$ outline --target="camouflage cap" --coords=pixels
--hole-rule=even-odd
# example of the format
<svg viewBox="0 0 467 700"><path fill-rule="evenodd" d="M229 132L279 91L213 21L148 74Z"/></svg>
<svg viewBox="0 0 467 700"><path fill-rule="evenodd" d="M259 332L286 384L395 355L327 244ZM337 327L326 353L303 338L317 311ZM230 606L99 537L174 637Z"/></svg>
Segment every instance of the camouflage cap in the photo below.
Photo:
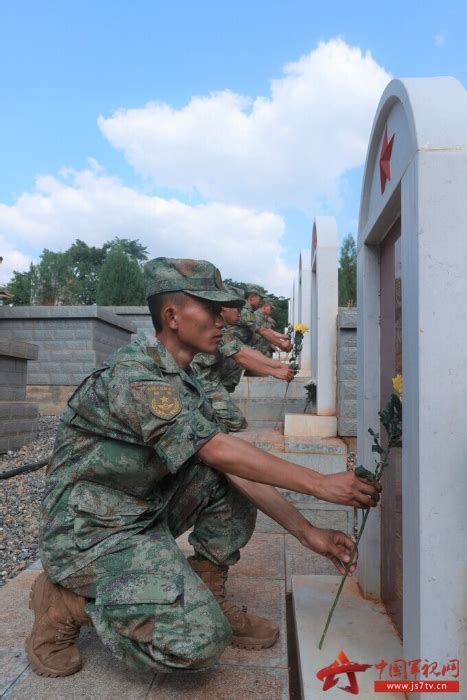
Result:
<svg viewBox="0 0 467 700"><path fill-rule="evenodd" d="M264 297L263 300L262 305L268 305L274 308L274 301L272 298L268 297Z"/></svg>
<svg viewBox="0 0 467 700"><path fill-rule="evenodd" d="M253 284L248 284L245 291L246 295L253 294L259 295L259 296L263 298L264 296L264 292L263 288L257 285Z"/></svg>
<svg viewBox="0 0 467 700"><path fill-rule="evenodd" d="M226 289L223 284L220 272L212 263L203 260L177 259L159 257L147 262L144 267L144 280L146 297L169 292L184 292L196 297L220 303L227 307L241 307L245 302L236 295Z"/></svg>
<svg viewBox="0 0 467 700"><path fill-rule="evenodd" d="M228 284L224 284L225 289L231 293L237 296L245 302L245 293L243 289Z"/></svg>

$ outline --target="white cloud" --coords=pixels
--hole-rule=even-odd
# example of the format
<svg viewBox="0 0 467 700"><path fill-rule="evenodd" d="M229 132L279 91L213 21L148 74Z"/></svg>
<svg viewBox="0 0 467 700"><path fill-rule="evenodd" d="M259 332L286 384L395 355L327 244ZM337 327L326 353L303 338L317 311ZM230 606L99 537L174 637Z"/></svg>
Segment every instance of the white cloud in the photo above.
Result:
<svg viewBox="0 0 467 700"><path fill-rule="evenodd" d="M439 32L433 37L434 43L436 47L440 48L444 46L446 42L447 36L445 32Z"/></svg>
<svg viewBox="0 0 467 700"><path fill-rule="evenodd" d="M28 269L31 261L31 258L15 248L13 241L7 240L6 236L5 236L0 233L0 256L4 258L0 265L0 285L6 284L11 278L14 271L22 272Z"/></svg>
<svg viewBox="0 0 467 700"><path fill-rule="evenodd" d="M100 117L98 123L103 134L127 159L137 172L153 179L156 185L199 194L206 199L270 209L298 207L313 215L322 202L338 204L340 179L349 169L364 162L372 122L379 98L390 76L371 56L337 38L321 44L310 53L284 67L283 77L272 81L270 95L253 99L227 91L193 97L184 108L176 109L165 103L153 102L136 109L121 109L108 118Z"/></svg>
<svg viewBox="0 0 467 700"><path fill-rule="evenodd" d="M286 293L290 285L291 272L283 262L281 240L284 230L284 220L277 214L213 202L192 207L175 199L165 199L145 194L122 184L119 180L100 174L100 169L94 163L92 170L77 171L69 170L63 171L60 177L44 176L37 178L35 192L23 193L11 207L0 203L0 242L13 252L22 245L34 246L39 254L45 246L53 250L65 250L77 237L92 245L99 245L115 236L139 239L149 250L150 256L187 257L207 259L215 263L225 277L258 282L272 291ZM5 270L26 269L30 259L16 252L16 263L6 265Z"/></svg>

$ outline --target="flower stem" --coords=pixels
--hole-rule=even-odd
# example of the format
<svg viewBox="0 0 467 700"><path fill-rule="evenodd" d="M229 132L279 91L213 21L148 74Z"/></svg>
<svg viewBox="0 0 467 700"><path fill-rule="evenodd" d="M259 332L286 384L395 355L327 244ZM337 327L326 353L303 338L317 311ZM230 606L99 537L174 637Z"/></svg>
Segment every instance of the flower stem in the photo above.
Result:
<svg viewBox="0 0 467 700"><path fill-rule="evenodd" d="M334 610L337 604L345 582L353 562L358 546L361 537L369 514L369 508L364 514L361 526L356 539L354 547L350 555L350 559L347 564L346 569L343 575L334 601L327 618L326 624L319 643L318 647L321 651L322 646L333 615Z"/></svg>
<svg viewBox="0 0 467 700"><path fill-rule="evenodd" d="M365 513L353 548L348 562L333 603L327 618L325 626L318 647L321 650L328 629L335 609L339 600L344 584L348 575L357 551L360 540L363 533L370 510L370 508L368 508ZM390 447L388 447L385 451L375 473L375 481L379 481L388 462Z"/></svg>

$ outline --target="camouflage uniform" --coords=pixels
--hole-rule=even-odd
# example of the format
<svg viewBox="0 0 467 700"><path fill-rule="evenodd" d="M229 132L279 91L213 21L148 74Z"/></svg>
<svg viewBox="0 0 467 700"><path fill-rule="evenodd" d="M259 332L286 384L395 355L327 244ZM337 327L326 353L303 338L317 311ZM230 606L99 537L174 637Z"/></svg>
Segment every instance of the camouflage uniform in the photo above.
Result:
<svg viewBox="0 0 467 700"><path fill-rule="evenodd" d="M242 343L229 331L224 330L222 340L217 354L199 353L193 359L192 366L197 378L201 383L206 394L211 401L217 418L229 432L235 432L247 427L247 422L242 412L232 399L229 391L224 384L224 375L231 386L231 374L233 369L240 379L242 370L232 357L240 350Z"/></svg>
<svg viewBox="0 0 467 700"><path fill-rule="evenodd" d="M263 338L257 333L255 333L255 343L253 347L260 352L269 357L271 357L274 349L270 342ZM271 328L270 317L266 318L259 309L254 312L257 326L257 328Z"/></svg>
<svg viewBox="0 0 467 700"><path fill-rule="evenodd" d="M231 628L214 597L188 565L174 539L193 526L189 539L196 552L218 565L231 565L239 561L239 549L247 543L254 529L257 509L238 492L230 487L225 476L201 462L196 452L222 428L193 373L183 371L160 341L142 335L116 352L106 363L86 378L70 399L59 426L53 457L46 479L41 538L41 558L46 572L53 581L89 599L86 610L105 646L130 666L168 672L178 669L203 669L215 663L230 639Z"/></svg>

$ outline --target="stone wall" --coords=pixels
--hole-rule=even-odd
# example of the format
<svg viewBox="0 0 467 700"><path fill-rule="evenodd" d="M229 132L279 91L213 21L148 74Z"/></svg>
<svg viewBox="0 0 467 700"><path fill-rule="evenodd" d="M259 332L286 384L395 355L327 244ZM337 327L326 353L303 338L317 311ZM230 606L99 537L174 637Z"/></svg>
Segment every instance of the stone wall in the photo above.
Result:
<svg viewBox="0 0 467 700"><path fill-rule="evenodd" d="M39 403L42 415L60 414L63 410L64 402L71 392L95 367L102 363L109 354L129 342L136 329L132 322L100 307L89 306L36 307L32 306L16 307L0 306L0 333L3 339L35 343L38 347L38 358L29 362L27 379L28 389L27 394ZM62 400L57 404L57 391Z"/></svg>
<svg viewBox="0 0 467 700"><path fill-rule="evenodd" d="M148 307L146 306L106 306L104 307L99 307L119 316L120 317L133 323L136 328L136 333L140 333L144 332L152 336L154 335L154 329Z"/></svg>
<svg viewBox="0 0 467 700"><path fill-rule="evenodd" d="M339 308L337 320L337 404L338 432L339 436L351 437L357 435L357 309Z"/></svg>
<svg viewBox="0 0 467 700"><path fill-rule="evenodd" d="M37 436L38 406L26 399L27 365L28 361L37 359L39 349L34 345L23 342L11 340L2 341L0 343L0 453L4 453L10 450L15 450L32 441Z"/></svg>
<svg viewBox="0 0 467 700"><path fill-rule="evenodd" d="M285 413L292 414L303 414L305 407L307 393L304 387L310 380L309 376L297 376L288 386L285 382L269 377L248 377L244 376L231 396L241 410L248 422L250 429L264 429L273 430L283 422Z"/></svg>

